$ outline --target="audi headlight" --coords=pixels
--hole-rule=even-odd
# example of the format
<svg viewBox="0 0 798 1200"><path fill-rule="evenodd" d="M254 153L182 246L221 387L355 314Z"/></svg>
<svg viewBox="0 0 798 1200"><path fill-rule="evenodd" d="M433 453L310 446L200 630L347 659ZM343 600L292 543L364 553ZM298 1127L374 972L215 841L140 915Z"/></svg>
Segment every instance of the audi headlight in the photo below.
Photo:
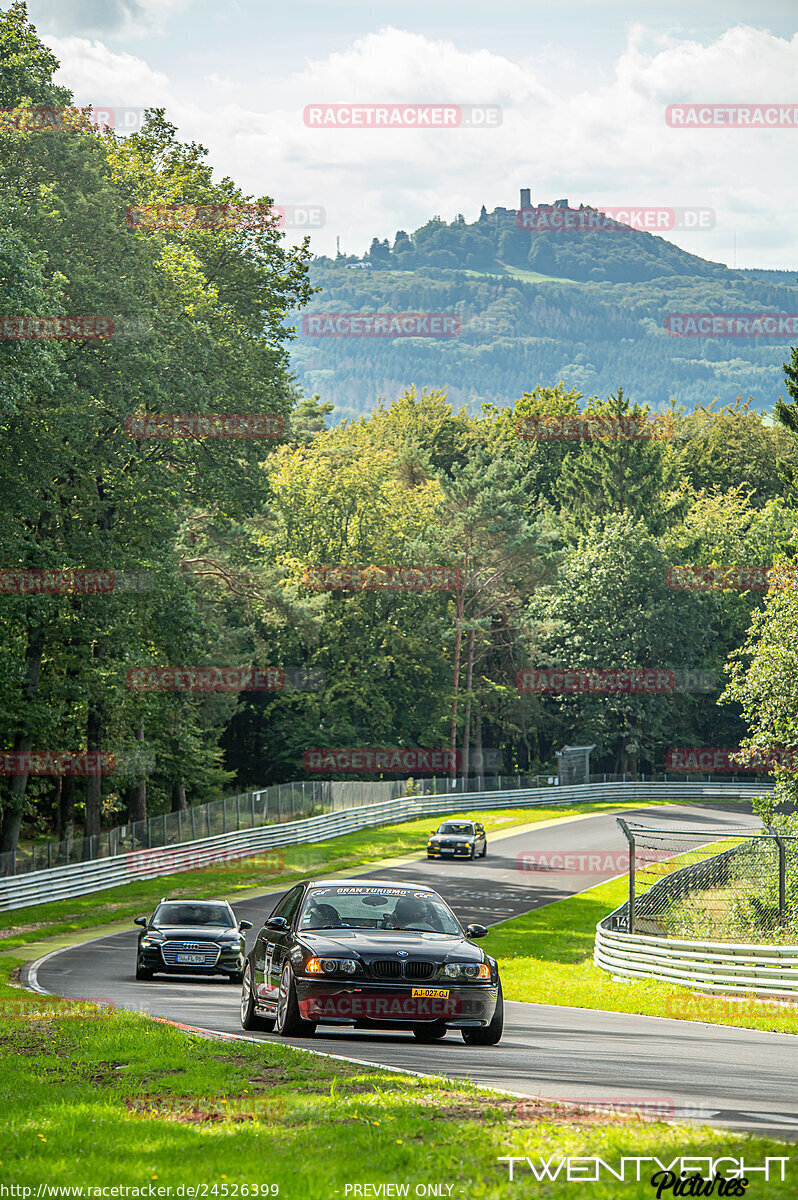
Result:
<svg viewBox="0 0 798 1200"><path fill-rule="evenodd" d="M167 940L165 935L156 933L149 933L144 936L141 943L142 947L147 947L155 945L161 945Z"/></svg>

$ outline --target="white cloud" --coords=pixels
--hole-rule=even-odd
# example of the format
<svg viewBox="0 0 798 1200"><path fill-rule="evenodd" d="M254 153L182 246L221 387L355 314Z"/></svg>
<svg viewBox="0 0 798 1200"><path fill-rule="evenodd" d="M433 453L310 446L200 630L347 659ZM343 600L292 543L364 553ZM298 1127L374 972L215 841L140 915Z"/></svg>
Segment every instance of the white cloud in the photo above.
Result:
<svg viewBox="0 0 798 1200"><path fill-rule="evenodd" d="M703 257L731 261L732 232L737 234L737 265L791 266L798 262L798 243L791 214L798 176L793 149L795 131L677 130L665 125L665 106L682 101L796 101L798 34L791 42L750 27L736 26L709 44L652 36L635 26L610 83L581 92L556 95L538 81L534 59L516 62L487 50L462 51L453 43L390 27L369 34L290 76L237 79L234 65L222 57L215 72L179 86L132 54L114 54L101 43L79 38L48 38L64 65L59 79L73 88L79 101L165 106L182 136L210 147L212 163L252 194L272 194L280 204L321 204L327 211L327 227L313 242L321 252L334 252L336 233L348 251L364 250L373 235L391 236L398 227L410 230L436 212L450 220L459 210L472 220L481 204L516 206L519 186L531 186L533 202L567 196L572 202L710 206L718 212L716 230L673 239ZM503 106L503 124L492 130L355 130L306 128L301 117L306 104L350 101L486 103Z"/></svg>
<svg viewBox="0 0 798 1200"><path fill-rule="evenodd" d="M38 29L54 34L113 35L142 36L154 29L158 30L164 27L168 18L188 8L195 0L29 0L28 7L30 18Z"/></svg>

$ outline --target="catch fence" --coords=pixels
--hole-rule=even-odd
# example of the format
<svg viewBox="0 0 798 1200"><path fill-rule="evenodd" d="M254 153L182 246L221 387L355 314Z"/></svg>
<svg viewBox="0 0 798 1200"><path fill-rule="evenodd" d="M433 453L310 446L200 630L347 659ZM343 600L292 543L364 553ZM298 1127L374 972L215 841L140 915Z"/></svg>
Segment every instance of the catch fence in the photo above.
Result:
<svg viewBox="0 0 798 1200"><path fill-rule="evenodd" d="M411 795L443 796L558 787L556 774L520 775L460 778L440 777L413 780L365 781L333 781L311 780L279 784L138 821L120 825L88 838L79 833L67 839L18 847L17 851L0 853L0 876L12 876L113 857L143 849L179 845L206 838L389 801ZM773 785L773 778L679 772L645 775L596 773L590 776L590 784L643 783L687 784L694 783L718 783L726 787L741 785L747 790L770 790Z"/></svg>
<svg viewBox="0 0 798 1200"><path fill-rule="evenodd" d="M755 830L719 824L710 834L706 829L643 826L617 818L629 846L629 897L625 905L603 923L604 929L661 938L737 943L765 941L787 945L798 941L798 837L770 829Z"/></svg>

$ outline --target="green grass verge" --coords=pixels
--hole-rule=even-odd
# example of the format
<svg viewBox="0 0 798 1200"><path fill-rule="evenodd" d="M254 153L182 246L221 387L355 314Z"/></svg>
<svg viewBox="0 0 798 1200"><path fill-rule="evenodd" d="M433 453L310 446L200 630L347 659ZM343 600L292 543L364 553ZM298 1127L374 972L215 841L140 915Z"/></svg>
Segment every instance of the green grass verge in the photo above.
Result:
<svg viewBox="0 0 798 1200"><path fill-rule="evenodd" d="M251 858L128 884L67 900L51 902L0 914L0 950L7 951L35 943L51 936L71 933L150 912L164 895L209 898L226 895L234 902L236 893L258 888L286 886L307 875L330 873L358 867L390 857L424 853L427 833L441 820L436 816L427 816L416 820L368 829L311 844L258 853ZM618 804L584 803L566 807L511 808L469 814L484 823L489 834L505 831L517 825L577 815L594 815L641 806L638 801Z"/></svg>
<svg viewBox="0 0 798 1200"><path fill-rule="evenodd" d="M276 1196L281 1200L344 1200L346 1184L406 1184L412 1197L418 1184L451 1184L453 1200L504 1200L529 1188L530 1175L508 1186L506 1155L537 1157L598 1156L617 1169L621 1157L655 1156L666 1163L677 1157L744 1157L749 1164L762 1165L766 1157L788 1157L789 1148L774 1139L590 1113L575 1106L524 1102L477 1089L466 1082L412 1077L303 1053L273 1042L239 1043L199 1038L134 1013L88 1012L70 1017L52 1001L3 986L0 999L8 1016L0 1036L0 1109L4 1121L0 1165L3 1183L20 1187L127 1187L163 1189L205 1185L205 1196ZM625 1195L654 1194L646 1181L627 1188L606 1175L589 1190L599 1200ZM534 1193L555 1200L573 1197L572 1185L562 1179L533 1187ZM778 1200L795 1194L788 1166L786 1183L770 1180L766 1194ZM24 1020L12 1006L27 997L37 1008ZM429 1066L436 1068L435 1049L430 1050Z"/></svg>
<svg viewBox="0 0 798 1200"><path fill-rule="evenodd" d="M741 1002L724 996L697 997L685 988L654 980L618 980L592 963L596 924L628 897L628 880L623 877L494 926L482 944L500 963L505 996L512 1000L689 1020L779 1032L798 1033L798 1007L786 1007L766 999L746 999Z"/></svg>

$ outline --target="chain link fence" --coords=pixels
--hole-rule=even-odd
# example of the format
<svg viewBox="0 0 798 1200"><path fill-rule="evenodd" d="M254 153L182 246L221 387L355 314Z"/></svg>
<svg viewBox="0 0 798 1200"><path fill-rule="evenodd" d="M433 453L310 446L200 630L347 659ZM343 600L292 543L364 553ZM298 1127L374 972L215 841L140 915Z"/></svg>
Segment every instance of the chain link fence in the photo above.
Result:
<svg viewBox="0 0 798 1200"><path fill-rule="evenodd" d="M636 934L682 939L737 943L769 941L780 944L795 944L798 939L798 837L766 829L759 831L737 827L719 827L709 836L706 829L660 828L638 825L616 818L629 844L629 900L614 916L613 929Z"/></svg>
<svg viewBox="0 0 798 1200"><path fill-rule="evenodd" d="M0 853L0 877L105 858L137 849L175 845L205 837L396 799L406 795L439 795L549 787L558 786L557 773L460 777L434 777L414 780L366 781L328 781L314 780L284 783L135 822L120 825L87 839L78 832L68 839L19 847L15 852ZM704 773L678 773L645 775L597 773L589 776L589 783L648 782L762 783L772 787L772 779L749 774L712 776Z"/></svg>

